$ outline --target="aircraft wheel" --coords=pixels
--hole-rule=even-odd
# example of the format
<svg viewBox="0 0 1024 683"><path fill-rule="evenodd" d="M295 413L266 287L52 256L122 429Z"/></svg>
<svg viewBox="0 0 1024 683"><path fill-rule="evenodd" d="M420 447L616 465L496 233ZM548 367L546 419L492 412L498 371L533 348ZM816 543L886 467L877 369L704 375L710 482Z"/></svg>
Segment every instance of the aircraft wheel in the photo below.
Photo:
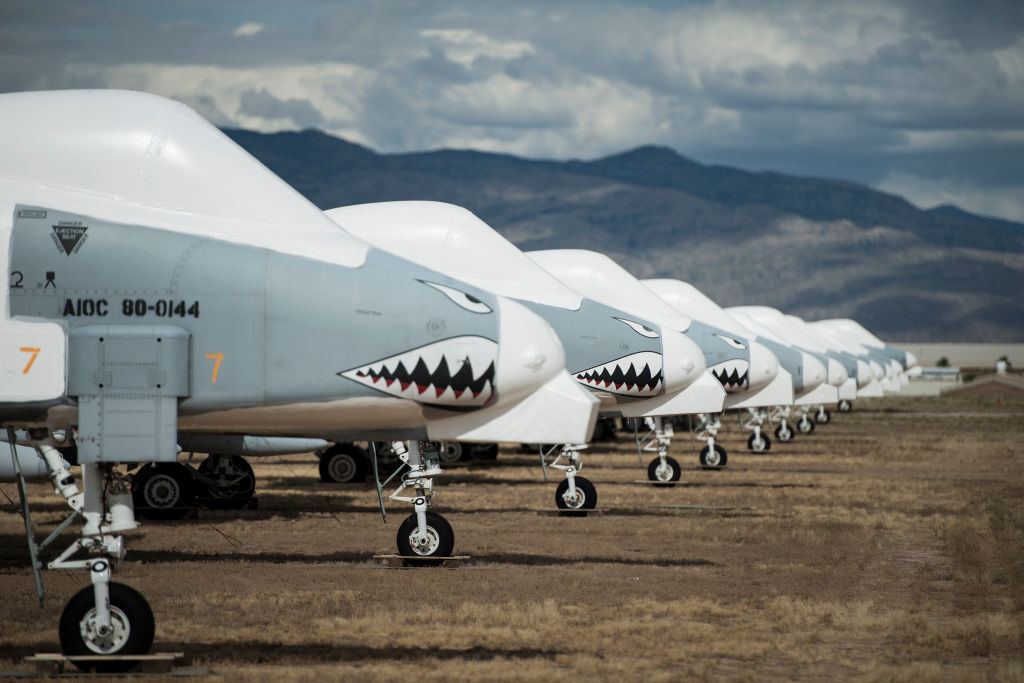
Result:
<svg viewBox="0 0 1024 683"><path fill-rule="evenodd" d="M824 410L818 413L816 420L818 424L829 424L831 417L830 411Z"/></svg>
<svg viewBox="0 0 1024 683"><path fill-rule="evenodd" d="M713 452L707 445L700 451L700 464L705 469L720 469L726 466L727 462L727 453L720 445L714 444Z"/></svg>
<svg viewBox="0 0 1024 683"><path fill-rule="evenodd" d="M759 437L753 434L747 439L747 446L750 451L758 453L763 453L769 451L771 447L771 443L769 437L765 434L762 433Z"/></svg>
<svg viewBox="0 0 1024 683"><path fill-rule="evenodd" d="M133 477L132 487L134 508L137 514L144 519L157 520L166 520L183 519L196 504L195 481L191 472L186 466L179 463L152 463L143 466Z"/></svg>
<svg viewBox="0 0 1024 683"><path fill-rule="evenodd" d="M559 509L574 510L590 510L595 508L597 499L596 487L585 477L576 476L574 480L575 486L575 497L568 497L568 480L564 479L560 482L556 490L556 504Z"/></svg>
<svg viewBox="0 0 1024 683"><path fill-rule="evenodd" d="M84 655L142 655L148 653L152 645L155 629L155 621L151 608L143 596L131 587L117 582L109 582L109 591L112 628L110 634L100 635L95 628L95 593L91 585L81 590L69 601L60 618L59 634L62 650L67 656ZM111 673L124 672L136 666L137 662L132 660L94 661L86 662L71 660L81 670L93 669L98 672Z"/></svg>
<svg viewBox="0 0 1024 683"><path fill-rule="evenodd" d="M418 527L418 521L415 513L406 518L399 528L397 535L397 544L399 554L404 557L426 558L451 556L454 545L454 533L451 526L444 517L431 511L427 511L427 539L421 543L414 535ZM416 564L428 565L436 563L428 561L423 561Z"/></svg>
<svg viewBox="0 0 1024 683"><path fill-rule="evenodd" d="M677 461L671 457L666 457L663 464L660 458L656 458L651 461L648 467L648 480L656 482L655 486L666 487L672 487L679 481L681 473L681 469Z"/></svg>
<svg viewBox="0 0 1024 683"><path fill-rule="evenodd" d="M837 408L840 413L848 413L852 411L852 404L849 400L843 399L838 402Z"/></svg>
<svg viewBox="0 0 1024 683"><path fill-rule="evenodd" d="M200 500L207 506L218 509L239 509L245 506L253 497L255 490L255 476L251 466L243 456L212 454L197 467L199 474L215 482L211 484L201 479L197 482L204 490Z"/></svg>
<svg viewBox="0 0 1024 683"><path fill-rule="evenodd" d="M776 428L775 433L776 438L781 442L788 442L793 439L794 433L787 423L784 430L783 425L780 425Z"/></svg>
<svg viewBox="0 0 1024 683"><path fill-rule="evenodd" d="M809 419L804 419L798 422L797 429L803 434L810 434L814 432L815 426L813 420Z"/></svg>
<svg viewBox="0 0 1024 683"><path fill-rule="evenodd" d="M319 468L321 480L325 482L344 483L365 481L369 463L366 453L360 448L350 443L338 443L324 451L320 457Z"/></svg>
<svg viewBox="0 0 1024 683"><path fill-rule="evenodd" d="M442 443L439 452L439 459L444 463L449 464L457 462L467 458L472 449L471 445L453 441L447 441Z"/></svg>

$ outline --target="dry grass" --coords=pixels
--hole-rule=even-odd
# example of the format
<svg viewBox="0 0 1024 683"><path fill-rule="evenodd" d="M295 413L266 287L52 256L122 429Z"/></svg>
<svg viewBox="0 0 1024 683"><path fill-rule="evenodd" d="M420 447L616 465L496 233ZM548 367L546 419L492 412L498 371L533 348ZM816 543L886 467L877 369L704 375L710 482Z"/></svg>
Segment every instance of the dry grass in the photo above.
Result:
<svg viewBox="0 0 1024 683"><path fill-rule="evenodd" d="M549 680L571 678L777 680L839 678L871 681L1024 680L1024 404L909 398L858 402L857 411L761 456L749 454L731 419L721 440L731 456L727 471L701 471L685 434L672 445L684 467L683 484L668 490L633 483L645 474L629 438L588 450L583 474L596 483L603 517L567 519L538 516L535 510L553 507L554 482L542 482L536 456L507 447L498 461L451 468L441 482L436 506L456 530L456 550L473 558L461 569L388 570L373 565L372 554L394 552L394 532L407 511L396 507L382 526L372 488L320 484L311 456L290 456L257 461L259 509L232 513L204 511L196 521L148 524L128 538L130 552L117 577L144 592L157 615L157 649L185 651L193 666L208 668L218 680L316 680L329 676L360 680L425 679ZM17 514L4 502L0 524L0 669L16 669L23 655L56 649L56 624L62 604L87 582L78 572L47 573L47 611L36 605ZM55 526L63 512L46 486L31 487L40 532ZM733 508L711 512L665 506L698 505Z"/></svg>

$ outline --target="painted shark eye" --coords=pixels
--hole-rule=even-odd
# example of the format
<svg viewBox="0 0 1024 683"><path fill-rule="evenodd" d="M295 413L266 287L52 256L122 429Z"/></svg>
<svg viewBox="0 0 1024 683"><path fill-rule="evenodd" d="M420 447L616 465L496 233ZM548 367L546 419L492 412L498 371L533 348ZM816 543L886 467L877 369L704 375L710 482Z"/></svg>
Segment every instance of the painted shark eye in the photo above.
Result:
<svg viewBox="0 0 1024 683"><path fill-rule="evenodd" d="M737 340L736 339L721 335L714 335L721 339L734 348L744 350L747 348L744 344Z"/></svg>
<svg viewBox="0 0 1024 683"><path fill-rule="evenodd" d="M465 309L475 313L489 313L493 311L489 306L477 298L469 294L448 286L421 280L422 283L436 289L446 295L452 302Z"/></svg>
<svg viewBox="0 0 1024 683"><path fill-rule="evenodd" d="M648 338L659 338L660 334L656 331L640 323L626 319L616 317L615 319L627 325L636 332L641 335Z"/></svg>

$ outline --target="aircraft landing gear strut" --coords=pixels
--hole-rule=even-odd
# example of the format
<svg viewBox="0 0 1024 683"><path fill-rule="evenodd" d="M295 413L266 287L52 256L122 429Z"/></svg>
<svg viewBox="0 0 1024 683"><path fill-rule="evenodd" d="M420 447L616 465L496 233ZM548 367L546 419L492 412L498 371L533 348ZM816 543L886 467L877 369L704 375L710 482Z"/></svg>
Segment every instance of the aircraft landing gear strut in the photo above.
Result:
<svg viewBox="0 0 1024 683"><path fill-rule="evenodd" d="M556 490L555 498L557 508L565 510L591 510L595 508L597 497L596 489L592 482L578 474L582 468L580 452L587 448L587 444L569 444L561 445L557 444L549 447L540 446L541 465L547 480L547 468L565 471L565 479L560 482ZM557 449L558 453L549 464L547 460Z"/></svg>
<svg viewBox="0 0 1024 683"><path fill-rule="evenodd" d="M403 473L399 487L389 496L389 500L413 503L414 513L405 519L399 528L397 535L398 553L405 557L429 558L450 556L454 547L454 533L451 526L442 515L427 510L434 497L433 477L441 473L439 462L439 445L433 442L420 442L412 440L408 442L392 441L390 445L401 461L409 465L410 469ZM406 489L412 489L413 495L401 495Z"/></svg>
<svg viewBox="0 0 1024 683"><path fill-rule="evenodd" d="M815 428L815 424L810 415L810 406L801 406L801 417L797 424L798 431L803 434L812 434Z"/></svg>
<svg viewBox="0 0 1024 683"><path fill-rule="evenodd" d="M768 418L766 411L761 408L747 408L748 420L742 424L742 428L752 430L753 434L747 439L747 445L749 450L756 453L764 453L771 449L771 442L769 436L762 431L764 423Z"/></svg>
<svg viewBox="0 0 1024 683"><path fill-rule="evenodd" d="M643 421L649 430L642 438L637 431L636 436L638 455L642 458L642 452L654 452L658 455L648 465L648 480L655 482L655 486L672 487L680 480L681 470L678 462L667 454L674 431L671 424L666 424L662 417L646 417Z"/></svg>
<svg viewBox="0 0 1024 683"><path fill-rule="evenodd" d="M148 653L154 637L155 623L152 611L144 597L132 588L110 580L111 572L125 556L123 538L115 533L133 530L139 526L134 517L130 479L110 463L81 463L83 489L80 493L73 477L57 450L55 437L44 429L31 429L28 441L45 460L57 493L64 497L73 513L42 543L36 544L32 533L28 502L15 450L16 438L14 429L7 429L25 515L26 530L40 604L44 599L38 554L79 516L83 521L81 536L46 566L50 569L89 569L92 585L83 589L68 602L61 617L59 632L62 650L68 655L139 655ZM85 663L73 661L80 668L89 668L102 672L123 672L135 666L136 661L120 659Z"/></svg>
<svg viewBox="0 0 1024 683"><path fill-rule="evenodd" d="M820 404L815 418L816 423L821 425L826 424L830 421L831 417L831 413L827 410L823 404Z"/></svg>
<svg viewBox="0 0 1024 683"><path fill-rule="evenodd" d="M705 440L706 444L700 452L699 458L702 469L721 469L727 465L727 454L724 448L714 442L721 427L720 418L716 415L701 413L697 416L700 421L696 429L696 438Z"/></svg>
<svg viewBox="0 0 1024 683"><path fill-rule="evenodd" d="M773 412L773 421L778 421L779 425L774 432L777 439L781 442L791 442L794 436L794 432L788 421L790 410L789 406L777 406Z"/></svg>

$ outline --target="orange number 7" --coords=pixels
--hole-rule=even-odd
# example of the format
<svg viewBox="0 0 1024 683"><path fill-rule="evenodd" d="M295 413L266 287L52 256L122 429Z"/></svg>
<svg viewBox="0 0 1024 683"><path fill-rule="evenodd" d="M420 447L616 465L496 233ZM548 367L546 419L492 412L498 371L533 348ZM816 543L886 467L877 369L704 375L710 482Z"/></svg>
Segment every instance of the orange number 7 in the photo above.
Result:
<svg viewBox="0 0 1024 683"><path fill-rule="evenodd" d="M20 352L30 353L32 354L21 374L27 374L32 367L36 359L41 351L41 347L20 347Z"/></svg>
<svg viewBox="0 0 1024 683"><path fill-rule="evenodd" d="M223 359L223 353L208 353L204 355L206 359L211 359L215 360L212 372L211 380L212 384L217 382L219 369Z"/></svg>

